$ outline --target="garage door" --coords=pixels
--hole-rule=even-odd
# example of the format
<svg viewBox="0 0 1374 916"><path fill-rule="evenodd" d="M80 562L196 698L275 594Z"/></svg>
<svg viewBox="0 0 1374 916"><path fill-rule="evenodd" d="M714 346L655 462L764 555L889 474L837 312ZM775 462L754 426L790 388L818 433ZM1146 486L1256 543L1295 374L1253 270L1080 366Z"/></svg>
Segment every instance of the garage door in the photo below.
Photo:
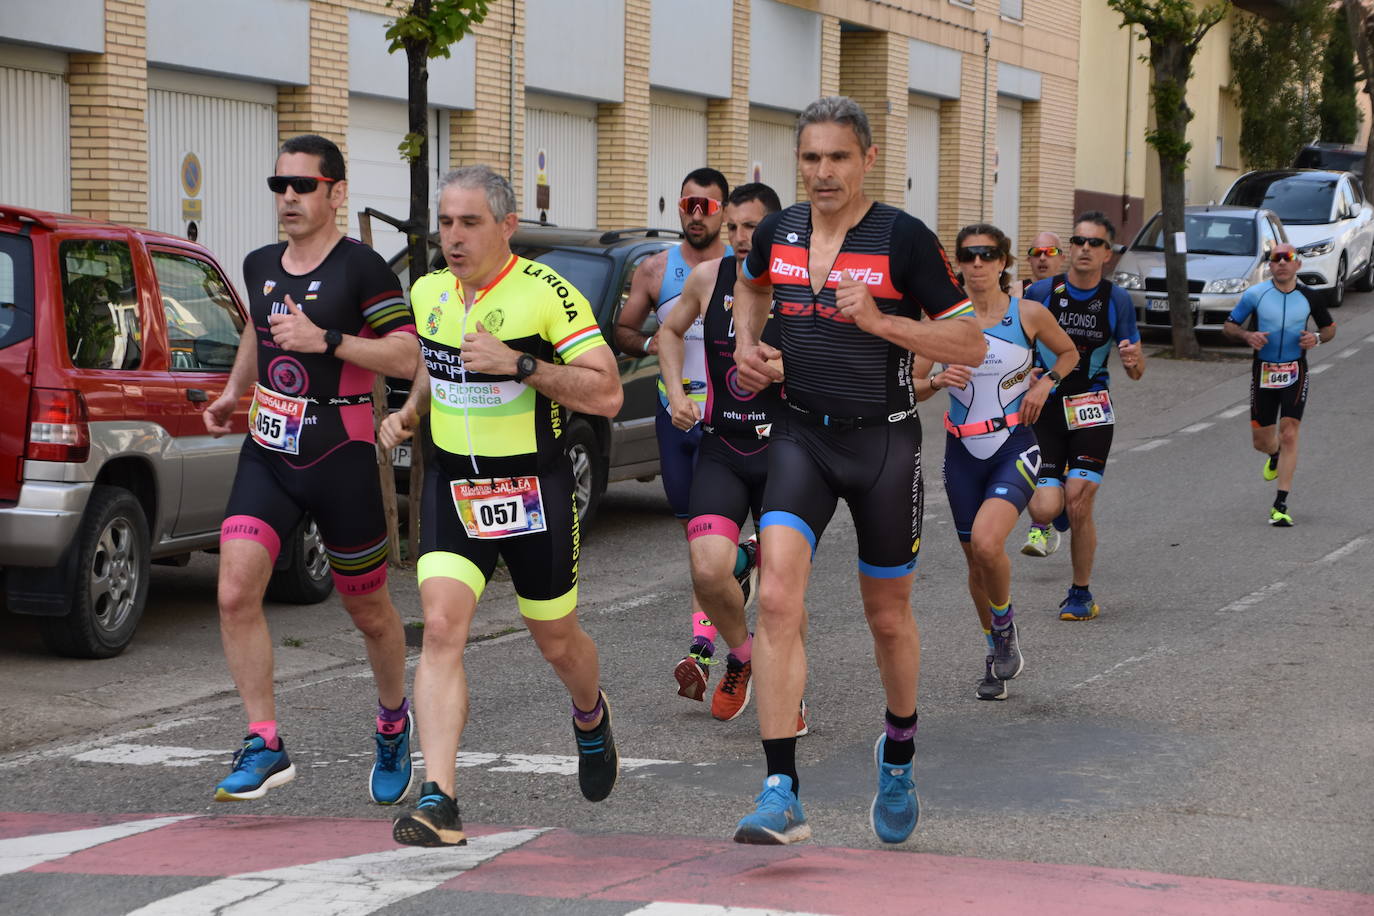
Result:
<svg viewBox="0 0 1374 916"><path fill-rule="evenodd" d="M536 185L541 169L549 184L549 207L544 213L548 221L561 226L595 227L597 212L597 112L595 103L526 93L524 189L522 196L522 217L539 220L541 212L537 204Z"/></svg>
<svg viewBox="0 0 1374 916"><path fill-rule="evenodd" d="M409 131L408 109L405 102L352 95L350 99L349 128L347 133L349 186L349 236L359 237L358 213L369 207L403 220L409 217L410 199L410 165L399 157L398 146ZM431 108L429 124L431 176L428 193L431 229L437 226L434 196L437 179L448 167L448 117ZM380 220L372 220L373 247L386 258L405 249L405 236Z"/></svg>
<svg viewBox="0 0 1374 916"><path fill-rule="evenodd" d="M676 207L684 177L694 169L710 164L707 153L707 120L704 100L693 97L655 91L651 103L650 121L649 182L647 225L653 227L681 229Z"/></svg>
<svg viewBox="0 0 1374 916"><path fill-rule="evenodd" d="M0 164L0 201L14 205L64 212L70 211L68 120L69 107L67 85L63 73L0 67Z"/></svg>
<svg viewBox="0 0 1374 916"><path fill-rule="evenodd" d="M229 81L188 80L187 87L207 91L223 90L218 96L164 88L182 78L176 75L155 76L150 70L150 81L165 87L150 89L148 97L149 161L149 220L151 228L187 237L194 222L196 240L210 248L242 293L242 261L247 253L278 238L275 205L264 179L271 172L278 143L275 106L266 102L248 100L255 95L275 99L273 88L257 85L231 86Z"/></svg>
<svg viewBox="0 0 1374 916"><path fill-rule="evenodd" d="M1020 101L1000 97L997 112L997 145L995 167L996 183L994 193L993 222L1011 239L1013 252L1020 251L1022 247L1019 243L1019 225L1020 215L1019 200L1021 165L1021 136L1022 114Z"/></svg>
<svg viewBox="0 0 1374 916"><path fill-rule="evenodd" d="M938 101L919 96L912 96L908 116L908 130L906 210L923 221L938 234L940 125Z"/></svg>
<svg viewBox="0 0 1374 916"><path fill-rule="evenodd" d="M749 151L750 169L748 180L762 181L776 191L784 208L795 202L797 179L794 139L796 115L764 109L753 108L750 117Z"/></svg>

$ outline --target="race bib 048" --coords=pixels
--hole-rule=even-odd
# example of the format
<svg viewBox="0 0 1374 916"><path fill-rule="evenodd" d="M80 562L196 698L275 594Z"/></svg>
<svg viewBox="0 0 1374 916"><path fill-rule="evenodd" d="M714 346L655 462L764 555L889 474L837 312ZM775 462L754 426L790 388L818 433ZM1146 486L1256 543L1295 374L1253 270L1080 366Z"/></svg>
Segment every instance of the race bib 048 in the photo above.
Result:
<svg viewBox="0 0 1374 916"><path fill-rule="evenodd" d="M1260 380L1260 387L1266 389L1274 389L1285 388L1297 382L1299 365L1297 361L1277 363L1265 361L1261 363Z"/></svg>
<svg viewBox="0 0 1374 916"><path fill-rule="evenodd" d="M1104 390L1084 393L1065 397L1063 403L1067 427L1071 430L1114 424L1114 414L1109 393Z"/></svg>
<svg viewBox="0 0 1374 916"><path fill-rule="evenodd" d="M259 384L255 388L254 398L249 411L249 430L252 437L262 447L293 455L299 454L301 432L308 404L304 398L286 396L266 388Z"/></svg>
<svg viewBox="0 0 1374 916"><path fill-rule="evenodd" d="M451 491L455 506L469 536L476 538L503 538L540 532L547 528L537 476L523 477L451 481Z"/></svg>

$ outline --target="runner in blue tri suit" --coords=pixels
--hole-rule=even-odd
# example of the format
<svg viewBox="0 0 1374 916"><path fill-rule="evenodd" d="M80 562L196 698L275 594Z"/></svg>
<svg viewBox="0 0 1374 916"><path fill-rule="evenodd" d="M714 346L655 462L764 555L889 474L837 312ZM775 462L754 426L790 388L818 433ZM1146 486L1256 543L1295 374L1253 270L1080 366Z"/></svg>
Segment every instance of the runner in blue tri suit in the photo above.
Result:
<svg viewBox="0 0 1374 916"><path fill-rule="evenodd" d="M1073 581L1060 608L1060 620L1091 620L1100 612L1089 588L1097 541L1093 507L1110 450L1115 419L1109 392L1108 356L1115 349L1129 378L1140 379L1145 367L1134 310L1127 293L1102 277L1106 263L1111 257L1115 227L1104 214L1094 211L1079 215L1071 238L1069 273L1034 283L1024 297L1044 303L1076 345L1081 360L1075 370L1059 380L1034 429L1041 448L1042 467L1037 490L1029 505L1033 525L1022 553L1046 557L1058 543L1047 544L1048 525L1065 511L1072 531L1070 539ZM1038 349L1037 365L1046 368L1052 357L1043 347Z"/></svg>
<svg viewBox="0 0 1374 916"><path fill-rule="evenodd" d="M987 642L984 677L976 689L978 699L999 700L1007 698L1006 681L1020 674L1024 664L1011 599L1011 564L1006 552L1006 540L1031 498L1040 466L1040 451L1032 427L1054 387L1051 376L1032 367L1036 347L1049 349L1056 357L1051 369L1060 377L1067 376L1078 363L1078 351L1069 337L1041 304L1009 295L1010 240L995 225L975 224L958 232L955 256L979 323L988 341L988 351L981 366L950 365L930 378L931 360L915 360L916 397L921 401L946 388L951 402L945 417L946 438L944 483L956 529L969 569L968 587Z"/></svg>
<svg viewBox="0 0 1374 916"><path fill-rule="evenodd" d="M1225 334L1254 348L1251 385L1251 419L1253 447L1267 456L1262 471L1263 480L1278 480L1278 490L1268 517L1272 527L1291 527L1294 521L1286 506L1296 466L1300 424L1308 395L1309 381L1307 351L1335 337L1336 325L1314 291L1297 282L1296 278L1302 262L1291 243L1277 245L1269 255L1272 280L1248 288L1222 328ZM1307 329L1309 319L1315 324L1317 331ZM1253 327L1247 330L1243 325L1253 318Z"/></svg>
<svg viewBox="0 0 1374 916"><path fill-rule="evenodd" d="M698 168L687 175L681 188L678 211L685 241L647 259L635 270L627 300L616 321L615 344L622 353L645 357L658 355L658 335L646 336L641 330L652 307L661 326L674 313L689 273L700 264L732 255L721 235L729 189L727 179L714 168ZM702 434L699 423L683 430L674 425L665 382L659 378L659 408L654 419L659 450L660 476L672 510L687 531L693 475ZM687 653L673 667L678 695L700 701L705 695L707 666L713 662L718 630L710 618L703 612L694 593L692 600L693 637ZM679 386L690 399L702 406L707 398L707 379L701 320L699 316L684 335L685 343ZM750 570L745 570L741 580L747 582Z"/></svg>

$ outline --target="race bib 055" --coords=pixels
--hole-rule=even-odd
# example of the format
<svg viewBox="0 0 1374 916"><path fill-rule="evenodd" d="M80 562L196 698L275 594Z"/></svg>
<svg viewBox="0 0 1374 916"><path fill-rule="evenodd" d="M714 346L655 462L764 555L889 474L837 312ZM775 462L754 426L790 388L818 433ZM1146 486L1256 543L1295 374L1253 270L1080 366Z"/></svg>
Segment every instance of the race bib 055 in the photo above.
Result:
<svg viewBox="0 0 1374 916"><path fill-rule="evenodd" d="M308 404L304 398L286 396L259 385L255 389L254 398L249 411L249 431L253 439L262 447L293 455L299 454L301 432Z"/></svg>

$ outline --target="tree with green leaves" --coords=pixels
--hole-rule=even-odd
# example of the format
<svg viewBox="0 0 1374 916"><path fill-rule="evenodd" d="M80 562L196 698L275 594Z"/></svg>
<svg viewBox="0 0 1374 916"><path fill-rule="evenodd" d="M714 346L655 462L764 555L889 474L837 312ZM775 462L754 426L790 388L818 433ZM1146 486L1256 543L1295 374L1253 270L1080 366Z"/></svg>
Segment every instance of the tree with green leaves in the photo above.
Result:
<svg viewBox="0 0 1374 916"><path fill-rule="evenodd" d="M404 51L407 61L409 131L398 147L400 154L410 165L410 202L407 238L411 280L427 271L429 213L428 63L431 59L450 56L450 47L468 35L487 15L490 0L388 0L388 6L397 10L397 16L386 30L385 37L390 40L389 53Z"/></svg>
<svg viewBox="0 0 1374 916"><path fill-rule="evenodd" d="M1237 93L1241 119L1240 154L1249 168L1288 167L1302 147L1318 135L1320 99L1325 97L1325 79L1321 89L1317 88L1319 59L1311 50L1325 41L1332 20L1327 0L1296 0L1281 17L1269 18L1242 12L1237 15L1230 48L1233 88Z"/></svg>
<svg viewBox="0 0 1374 916"><path fill-rule="evenodd" d="M1349 144L1355 140L1359 130L1360 116L1355 97L1357 82L1355 63L1355 53L1343 10L1338 6L1327 14L1327 39L1322 72L1319 139L1324 141Z"/></svg>
<svg viewBox="0 0 1374 916"><path fill-rule="evenodd" d="M1194 114L1186 103L1186 87L1192 72L1193 59L1205 35L1229 12L1229 0L1225 0L1199 8L1190 0L1107 0L1108 6L1123 17L1122 27L1140 26L1140 39L1149 43L1148 59L1151 65L1151 97L1156 126L1147 132L1147 142L1157 151L1160 169L1166 279L1170 307L1174 356L1197 359L1201 352L1193 326L1193 315L1187 289L1186 255L1174 247L1173 240L1184 231L1184 178L1191 145L1186 138L1186 129Z"/></svg>

